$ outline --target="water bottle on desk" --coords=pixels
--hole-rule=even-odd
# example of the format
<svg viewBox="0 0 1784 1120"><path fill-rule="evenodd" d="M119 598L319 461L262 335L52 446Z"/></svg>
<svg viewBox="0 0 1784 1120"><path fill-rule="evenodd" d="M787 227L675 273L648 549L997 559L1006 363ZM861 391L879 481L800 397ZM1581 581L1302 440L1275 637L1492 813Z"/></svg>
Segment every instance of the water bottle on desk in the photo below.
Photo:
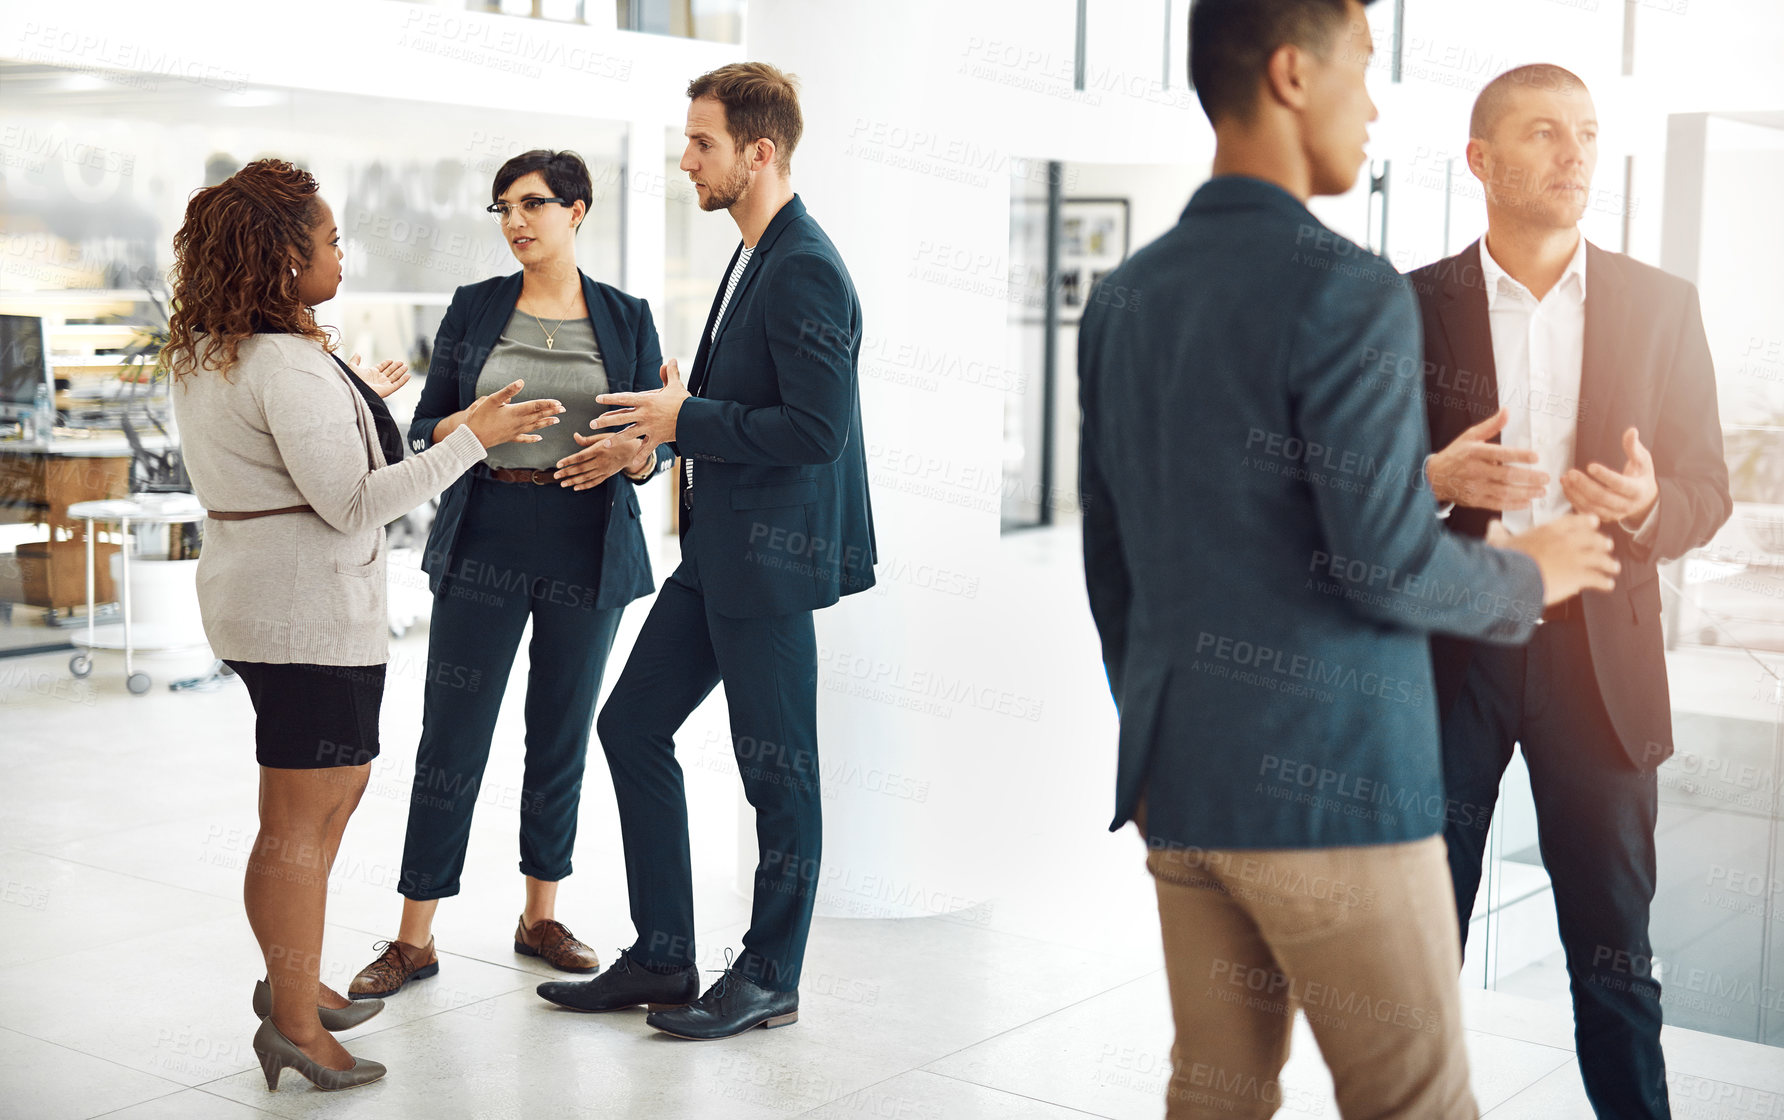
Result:
<svg viewBox="0 0 1784 1120"><path fill-rule="evenodd" d="M52 443L56 414L52 396L47 385L41 384L37 388L34 399L33 418L36 442L47 448Z"/></svg>

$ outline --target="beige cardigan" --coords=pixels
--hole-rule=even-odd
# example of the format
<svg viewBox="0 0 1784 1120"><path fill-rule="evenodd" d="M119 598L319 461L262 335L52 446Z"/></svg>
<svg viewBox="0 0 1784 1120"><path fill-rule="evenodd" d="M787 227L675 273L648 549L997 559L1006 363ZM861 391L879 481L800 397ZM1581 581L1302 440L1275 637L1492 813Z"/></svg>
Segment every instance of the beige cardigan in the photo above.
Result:
<svg viewBox="0 0 1784 1120"><path fill-rule="evenodd" d="M229 660L356 666L388 661L384 526L446 488L486 452L466 425L430 449L387 466L367 402L318 343L295 335L265 334L245 339L228 377L204 368L177 381L172 396L186 466L197 498L207 509L240 513L309 504L316 511L243 520L207 520L197 576L202 621L215 656Z"/></svg>

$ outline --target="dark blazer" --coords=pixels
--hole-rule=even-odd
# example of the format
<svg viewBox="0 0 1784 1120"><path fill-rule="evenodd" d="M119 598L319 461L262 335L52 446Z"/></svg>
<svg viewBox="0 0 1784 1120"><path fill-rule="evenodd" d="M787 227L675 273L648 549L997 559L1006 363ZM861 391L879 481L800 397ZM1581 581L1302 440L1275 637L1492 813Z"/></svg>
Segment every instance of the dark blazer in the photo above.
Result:
<svg viewBox="0 0 1784 1120"><path fill-rule="evenodd" d="M1121 722L1115 829L1131 818L1141 797L1152 842L1220 848L1305 848L1415 840L1438 833L1446 815L1427 632L1442 629L1506 643L1526 640L1541 612L1541 577L1530 558L1443 532L1419 470L1427 445L1419 392L1384 392L1368 371L1381 352L1418 353L1417 308L1404 280L1384 261L1327 230L1293 195L1261 180L1226 175L1200 187L1176 227L1103 279L1090 298L1079 335L1083 532L1087 588Z"/></svg>
<svg viewBox="0 0 1784 1120"><path fill-rule="evenodd" d="M694 395L683 404L677 423L677 452L696 462L686 550L691 550L706 597L726 617L751 618L821 608L874 585L877 554L868 487L858 383L863 314L848 272L835 247L795 195L769 223L726 309L715 344L710 337L724 288L715 297L687 384ZM724 273L728 280L742 243Z"/></svg>
<svg viewBox="0 0 1784 1120"><path fill-rule="evenodd" d="M1622 569L1613 592L1584 592L1583 607L1596 682L1624 749L1638 767L1651 771L1673 753L1670 699L1666 675L1657 566L1709 541L1732 511L1712 364L1694 285L1627 257L1587 244L1585 329L1574 465L1582 469L1592 461L1620 471L1626 461L1622 433L1633 425L1654 457L1659 489L1657 534L1644 548L1619 526L1608 527ZM1425 345L1422 372L1431 445L1440 449L1500 407L1478 240L1461 252L1409 274L1419 302ZM1441 711L1458 695L1474 647L1469 642L1439 638L1432 642ZM1457 507L1445 522L1451 533L1480 538L1497 512Z"/></svg>
<svg viewBox="0 0 1784 1120"><path fill-rule="evenodd" d="M418 451L431 447L433 429L441 419L469 406L477 397L476 384L483 367L516 306L522 289L522 272L458 287L438 330L427 379L409 431L410 446ZM599 345L611 392L640 391L660 388L661 349L647 302L581 275L589 322ZM621 473L608 487L610 506L602 548L602 569L595 607L619 607L655 590L648 555L639 520L640 510L633 483ZM431 591L438 591L443 575L450 570L453 551L474 477L469 471L443 493L422 560ZM659 474L674 458L668 448L657 449Z"/></svg>

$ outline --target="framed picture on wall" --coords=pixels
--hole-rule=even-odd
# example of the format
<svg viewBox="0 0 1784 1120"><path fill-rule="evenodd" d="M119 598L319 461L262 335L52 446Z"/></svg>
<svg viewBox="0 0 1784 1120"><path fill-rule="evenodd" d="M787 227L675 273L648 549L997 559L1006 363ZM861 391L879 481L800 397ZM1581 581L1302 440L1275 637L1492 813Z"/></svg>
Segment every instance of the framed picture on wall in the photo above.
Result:
<svg viewBox="0 0 1784 1120"><path fill-rule="evenodd" d="M1061 200L1057 287L1060 322L1075 323L1080 319L1095 284L1126 259L1129 248L1129 200L1124 198L1070 198ZM1044 199L1018 199L1012 203L1010 300L1018 308L1017 321L1033 324L1043 322L1046 287L1046 203Z"/></svg>
<svg viewBox="0 0 1784 1120"><path fill-rule="evenodd" d="M1129 201L1124 198L1068 198L1061 201L1059 256L1060 284L1060 317L1063 322L1075 322L1080 319L1094 284L1126 258L1129 247Z"/></svg>

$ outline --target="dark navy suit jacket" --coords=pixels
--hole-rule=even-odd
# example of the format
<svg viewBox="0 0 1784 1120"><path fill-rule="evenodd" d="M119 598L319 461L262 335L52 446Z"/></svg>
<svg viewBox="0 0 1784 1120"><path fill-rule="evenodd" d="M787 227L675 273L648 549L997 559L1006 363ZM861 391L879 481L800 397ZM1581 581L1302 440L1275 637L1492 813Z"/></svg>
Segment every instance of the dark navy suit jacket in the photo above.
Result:
<svg viewBox="0 0 1784 1120"><path fill-rule="evenodd" d="M1587 243L1585 333L1576 424L1575 467L1598 462L1620 471L1625 460L1622 432L1635 426L1654 458L1660 493L1654 537L1640 544L1622 527L1608 527L1621 568L1612 592L1583 592L1582 603L1592 661L1589 672L1627 756L1640 770L1652 771L1673 754L1672 718L1662 631L1658 563L1677 558L1709 541L1732 512L1712 361L1695 286L1663 271ZM1478 240L1462 252L1409 274L1423 316L1424 362L1401 367L1422 377L1432 446L1445 447L1470 426L1494 415L1500 402ZM1469 641L1437 636L1432 645L1440 709L1459 695L1474 648ZM1496 512L1457 506L1445 523L1450 531L1479 539Z"/></svg>
<svg viewBox="0 0 1784 1120"><path fill-rule="evenodd" d="M724 289L715 297L687 385L695 395L684 402L677 423L677 452L695 461L691 516L682 547L692 552L704 593L718 613L737 619L818 609L873 586L876 556L857 381L863 314L850 277L836 248L795 195L771 220L727 305L715 343L710 336ZM726 268L727 279L742 245Z"/></svg>
<svg viewBox="0 0 1784 1120"><path fill-rule="evenodd" d="M409 432L411 447L420 452L430 446L434 427L445 417L468 407L477 398L476 385L483 367L517 305L522 285L521 272L458 287L437 333L428 375ZM581 275L590 324L600 349L611 393L660 389L661 348L647 302ZM632 484L622 472L607 487L610 504L602 550L602 569L595 607L620 607L655 590L640 521L639 504ZM432 590L437 591L449 568L474 477L469 471L443 493L422 560ZM672 461L671 451L658 448L658 473Z"/></svg>
<svg viewBox="0 0 1784 1120"><path fill-rule="evenodd" d="M1405 281L1384 261L1331 232L1284 189L1252 178L1218 177L1198 189L1177 226L1114 271L1093 292L1080 332L1083 527L1087 586L1121 723L1115 829L1143 803L1152 842L1218 848L1302 848L1408 841L1438 833L1446 815L1427 632L1440 629L1501 643L1526 640L1542 610L1542 586L1533 560L1443 531L1421 471L1427 444L1421 387L1378 373L1385 354L1420 354L1418 311Z"/></svg>

